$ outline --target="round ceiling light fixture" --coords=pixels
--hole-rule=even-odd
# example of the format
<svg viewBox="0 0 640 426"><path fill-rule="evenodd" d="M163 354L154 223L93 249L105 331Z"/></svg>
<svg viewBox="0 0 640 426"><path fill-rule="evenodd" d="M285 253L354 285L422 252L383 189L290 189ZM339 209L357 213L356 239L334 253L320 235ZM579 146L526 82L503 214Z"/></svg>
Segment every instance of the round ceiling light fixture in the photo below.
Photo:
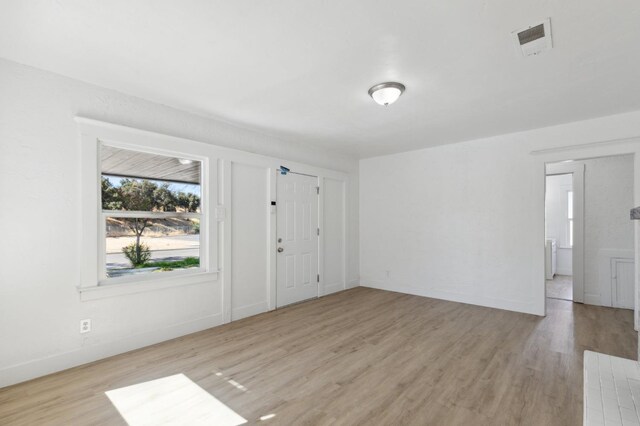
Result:
<svg viewBox="0 0 640 426"><path fill-rule="evenodd" d="M405 87L403 84L396 82L386 82L375 85L369 89L368 93L377 104L386 106L391 104L395 102L401 95L405 91Z"/></svg>

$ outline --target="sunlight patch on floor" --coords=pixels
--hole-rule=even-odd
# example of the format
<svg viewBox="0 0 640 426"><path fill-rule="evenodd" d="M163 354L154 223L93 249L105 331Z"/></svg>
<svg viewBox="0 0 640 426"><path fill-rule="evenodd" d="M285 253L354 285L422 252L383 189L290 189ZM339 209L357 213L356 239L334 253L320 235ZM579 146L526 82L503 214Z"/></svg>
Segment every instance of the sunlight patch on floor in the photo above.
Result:
<svg viewBox="0 0 640 426"><path fill-rule="evenodd" d="M209 425L234 426L245 424L246 420L188 378L183 373L105 392L108 397L125 420L129 426L166 425Z"/></svg>

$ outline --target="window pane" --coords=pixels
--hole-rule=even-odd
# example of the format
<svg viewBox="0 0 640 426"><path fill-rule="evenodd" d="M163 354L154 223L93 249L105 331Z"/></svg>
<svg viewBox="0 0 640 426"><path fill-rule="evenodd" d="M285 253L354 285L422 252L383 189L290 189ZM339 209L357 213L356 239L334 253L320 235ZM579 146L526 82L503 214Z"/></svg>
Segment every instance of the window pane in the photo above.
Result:
<svg viewBox="0 0 640 426"><path fill-rule="evenodd" d="M103 210L165 212L200 212L200 184L192 184L114 176L102 174L102 206Z"/></svg>
<svg viewBox="0 0 640 426"><path fill-rule="evenodd" d="M102 180L101 197L103 210L185 212L196 212L200 210L201 185L201 161L165 156L128 150L102 145L101 150L101 166Z"/></svg>
<svg viewBox="0 0 640 426"><path fill-rule="evenodd" d="M567 205L568 217L569 219L573 219L573 191L568 191L567 194Z"/></svg>
<svg viewBox="0 0 640 426"><path fill-rule="evenodd" d="M569 219L569 246L572 247L573 247L573 219Z"/></svg>
<svg viewBox="0 0 640 426"><path fill-rule="evenodd" d="M188 218L124 218L106 217L106 247L105 268L107 278L138 274L158 273L177 270L194 269L199 268L200 250L200 219Z"/></svg>

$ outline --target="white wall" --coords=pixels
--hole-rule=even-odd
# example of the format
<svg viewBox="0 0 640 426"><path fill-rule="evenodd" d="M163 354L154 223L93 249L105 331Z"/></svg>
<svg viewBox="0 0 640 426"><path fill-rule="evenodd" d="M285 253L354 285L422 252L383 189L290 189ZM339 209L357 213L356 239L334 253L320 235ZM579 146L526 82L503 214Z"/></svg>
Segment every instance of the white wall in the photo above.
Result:
<svg viewBox="0 0 640 426"><path fill-rule="evenodd" d="M624 114L410 152L360 160L360 209L361 285L541 315L545 313L544 284L544 209L545 162L639 152L640 148L640 112ZM636 173L634 189L635 205L640 204L639 179ZM634 162L638 170L638 155Z"/></svg>
<svg viewBox="0 0 640 426"><path fill-rule="evenodd" d="M269 272L270 258L269 234L270 224L270 192L269 168L233 162L231 166L231 207L230 211L231 221L231 244L232 288L231 301L232 305L231 318L235 320L266 311L269 305L269 298L270 276Z"/></svg>
<svg viewBox="0 0 640 426"><path fill-rule="evenodd" d="M346 249L342 236L345 233L343 227L346 222L341 218L345 213L345 203L346 189L343 182L338 180L328 178L323 181L323 201L336 207L326 211L322 218L321 229L323 230L322 237L326 243L324 245L323 268L325 272L323 277L324 285L324 293L327 294L341 290L345 285L345 272L344 253Z"/></svg>
<svg viewBox="0 0 640 426"><path fill-rule="evenodd" d="M265 136L220 122L0 59L0 230L4 243L0 245L0 384L1 386L222 323L223 301L218 286L206 285L184 286L82 302L76 288L79 284L80 210L80 160L78 130L73 117L80 116L265 155L267 163L295 162L342 171L348 175L346 206L347 227L346 258L348 287L358 283L358 216L357 195L357 162L346 157ZM236 297L235 312L240 317L262 302L265 294L261 287L254 300L253 289L233 288ZM247 180L262 173L238 164L234 171L236 190L248 189ZM235 263L226 263L230 271L234 265L237 285L252 282L253 275L242 275L242 258ZM93 332L79 335L79 319L92 318ZM227 262L231 259L232 247L228 233L221 251ZM252 223L251 211L231 217L241 223ZM263 256L258 247L245 258L253 259ZM236 243L248 243L236 226ZM231 191L231 182L227 181L225 188Z"/></svg>
<svg viewBox="0 0 640 426"><path fill-rule="evenodd" d="M630 155L597 158L581 161L585 166L585 213L584 250L585 262L584 287L586 303L601 304L601 275L599 258L604 252L612 250L619 251L634 250L634 225L629 216L629 210L634 207L633 191L634 187L634 158ZM604 273L611 277L610 269Z"/></svg>
<svg viewBox="0 0 640 426"><path fill-rule="evenodd" d="M572 250L569 243L568 222L568 207L567 192L572 190L572 174L546 176L546 198L545 202L546 234L547 238L556 239L557 249L557 274L562 275L572 275Z"/></svg>

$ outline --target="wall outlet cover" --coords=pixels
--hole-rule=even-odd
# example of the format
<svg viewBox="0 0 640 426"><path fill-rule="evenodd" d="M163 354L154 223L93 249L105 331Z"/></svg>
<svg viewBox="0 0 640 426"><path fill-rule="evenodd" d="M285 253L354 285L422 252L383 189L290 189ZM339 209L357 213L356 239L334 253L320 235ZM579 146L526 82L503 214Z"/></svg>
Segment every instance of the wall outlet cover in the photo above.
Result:
<svg viewBox="0 0 640 426"><path fill-rule="evenodd" d="M91 331L91 319L84 319L80 321L80 333L86 333Z"/></svg>

